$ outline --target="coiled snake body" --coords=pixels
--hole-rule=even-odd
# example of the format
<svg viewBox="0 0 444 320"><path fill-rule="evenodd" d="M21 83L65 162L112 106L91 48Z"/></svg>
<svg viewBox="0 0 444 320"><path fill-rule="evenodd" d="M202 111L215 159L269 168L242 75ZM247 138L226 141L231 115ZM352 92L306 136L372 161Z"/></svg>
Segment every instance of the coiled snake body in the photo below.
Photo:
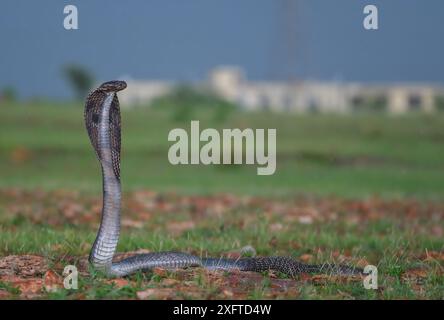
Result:
<svg viewBox="0 0 444 320"><path fill-rule="evenodd" d="M126 88L126 83L122 81L111 81L105 83L90 93L86 100L85 111L85 122L88 134L102 168L103 190L103 202L101 222L98 233L90 253L89 260L93 266L104 271L109 276L119 277L128 275L140 270L149 270L157 267L171 269L200 266L209 269L251 271L259 272L269 270L273 270L284 273L291 277L301 273L318 273L351 274L362 273L359 269L347 266L326 264L320 265L310 265L299 262L287 257L262 257L231 259L201 258L190 254L177 252L161 252L135 255L114 263L113 259L119 238L120 226L121 191L120 178L120 165L121 129L119 104L117 92Z"/></svg>

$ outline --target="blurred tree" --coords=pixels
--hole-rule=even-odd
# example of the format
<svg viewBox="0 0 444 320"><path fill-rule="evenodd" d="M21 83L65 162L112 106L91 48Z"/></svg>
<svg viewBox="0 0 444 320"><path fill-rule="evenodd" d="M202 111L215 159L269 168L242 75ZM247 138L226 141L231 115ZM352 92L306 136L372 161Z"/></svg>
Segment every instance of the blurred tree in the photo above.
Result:
<svg viewBox="0 0 444 320"><path fill-rule="evenodd" d="M444 112L444 96L439 96L435 98L435 106L438 111L443 112Z"/></svg>
<svg viewBox="0 0 444 320"><path fill-rule="evenodd" d="M94 78L90 72L85 68L81 66L73 64L64 66L63 72L67 80L75 92L76 96L79 100L83 100L85 98L89 91L93 86L94 82Z"/></svg>
<svg viewBox="0 0 444 320"><path fill-rule="evenodd" d="M12 102L16 100L17 99L17 95L16 90L12 87L5 87L0 94L0 98L5 101Z"/></svg>

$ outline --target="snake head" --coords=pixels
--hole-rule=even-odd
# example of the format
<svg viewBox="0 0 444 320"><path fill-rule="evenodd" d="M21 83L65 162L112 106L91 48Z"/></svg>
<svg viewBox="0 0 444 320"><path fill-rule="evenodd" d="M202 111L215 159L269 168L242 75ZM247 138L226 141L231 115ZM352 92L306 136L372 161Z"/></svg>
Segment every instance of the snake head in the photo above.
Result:
<svg viewBox="0 0 444 320"><path fill-rule="evenodd" d="M117 92L123 90L127 87L127 85L125 81L121 81L115 80L113 81L103 82L97 90L108 93L113 92Z"/></svg>
<svg viewBox="0 0 444 320"><path fill-rule="evenodd" d="M86 99L84 117L85 115L85 123L90 140L98 158L102 162L99 144L99 131L101 115L108 96L112 95L112 100L109 111L109 123L108 127L110 138L112 157L112 164L116 178L120 179L120 147L121 133L120 112L119 101L116 93L121 90L125 89L127 85L124 81L110 81L104 83L99 87L91 92Z"/></svg>

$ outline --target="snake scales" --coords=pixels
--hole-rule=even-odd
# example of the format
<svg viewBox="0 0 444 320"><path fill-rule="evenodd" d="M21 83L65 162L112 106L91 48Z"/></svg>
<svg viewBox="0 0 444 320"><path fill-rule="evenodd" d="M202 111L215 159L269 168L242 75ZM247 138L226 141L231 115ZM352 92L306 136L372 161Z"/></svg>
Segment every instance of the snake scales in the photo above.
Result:
<svg viewBox="0 0 444 320"><path fill-rule="evenodd" d="M90 253L89 260L94 267L104 271L109 276L119 277L128 275L140 270L145 271L157 267L172 269L199 266L209 269L251 271L260 272L270 270L281 272L291 277L301 273L359 274L361 270L350 266L326 264L318 265L303 264L288 257L262 257L231 259L217 258L200 258L190 254L178 252L164 252L141 254L135 255L117 262L112 262L115 253L119 237L120 227L121 192L120 175L121 125L119 103L117 92L126 88L127 84L122 81L111 81L104 83L88 95L85 106L85 122L90 140L101 165L103 184L103 203L100 227Z"/></svg>

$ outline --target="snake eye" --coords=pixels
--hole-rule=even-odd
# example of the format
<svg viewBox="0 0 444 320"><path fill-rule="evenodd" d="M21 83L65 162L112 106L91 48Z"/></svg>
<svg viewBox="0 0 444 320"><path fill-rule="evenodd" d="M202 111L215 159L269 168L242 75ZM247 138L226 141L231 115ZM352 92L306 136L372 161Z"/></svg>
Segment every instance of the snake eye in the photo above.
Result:
<svg viewBox="0 0 444 320"><path fill-rule="evenodd" d="M96 125L99 121L99 115L95 113L92 115L92 120Z"/></svg>

